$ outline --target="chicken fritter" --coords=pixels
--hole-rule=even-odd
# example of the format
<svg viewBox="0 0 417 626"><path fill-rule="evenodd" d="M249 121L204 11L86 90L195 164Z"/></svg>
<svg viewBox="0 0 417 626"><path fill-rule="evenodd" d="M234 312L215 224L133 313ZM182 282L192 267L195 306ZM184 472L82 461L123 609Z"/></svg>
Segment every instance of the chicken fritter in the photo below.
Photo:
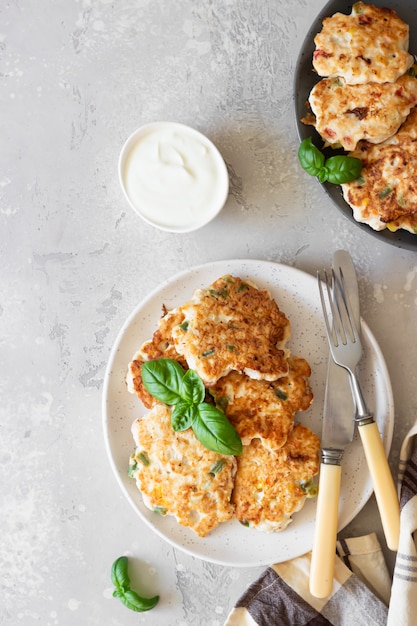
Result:
<svg viewBox="0 0 417 626"><path fill-rule="evenodd" d="M402 228L417 235L417 109L414 109L396 134L381 144L373 145L367 142L359 142L357 150L349 154L362 160L362 171L359 178L351 182L342 185L343 195L347 203L351 206L355 220L367 224L377 231L389 228L392 232Z"/></svg>
<svg viewBox="0 0 417 626"><path fill-rule="evenodd" d="M235 428L242 440L243 445L247 445L255 438L259 439L266 448L273 450L279 448L285 444L288 436L294 425L294 416L296 412L306 410L311 404L313 396L309 383L309 377L311 373L309 364L301 357L291 356L289 360L289 371L287 375L274 382L251 379L245 375L233 372L222 378L210 390L218 406L224 411L226 416Z"/></svg>
<svg viewBox="0 0 417 626"><path fill-rule="evenodd" d="M256 379L275 380L287 374L288 370L286 344L290 336L290 322L278 306L267 290L258 288L251 283L229 275L224 275L207 288L196 290L191 300L178 309L183 316L183 321L172 328L173 341L176 351L185 358L189 367L197 372L206 386L212 386L222 377L234 370Z"/></svg>
<svg viewBox="0 0 417 626"><path fill-rule="evenodd" d="M173 326L179 324L183 321L184 317L180 310L175 309L169 312L164 311L164 315L160 318L157 330L154 333L152 339L145 342L134 356L128 366L128 370L126 380L128 392L136 394L146 408L151 408L158 402L145 388L142 381L141 368L143 362L163 358L172 359L177 361L187 370L187 364L184 358L177 353L172 341L172 330Z"/></svg>
<svg viewBox="0 0 417 626"><path fill-rule="evenodd" d="M399 78L395 83L347 85L341 78L323 79L314 86L309 97L311 109L315 116L314 126L325 142L330 145L341 145L347 152L355 149L359 141L364 139L372 143L380 143L395 134L417 103L417 78L406 75Z"/></svg>
<svg viewBox="0 0 417 626"><path fill-rule="evenodd" d="M191 428L180 432L174 431L171 425L172 408L159 403L145 416L133 422L132 431L136 445L136 449L130 460L129 473L136 481L146 506L160 515L173 515L181 525L191 528L199 537L204 537L220 523L232 519L234 512L231 497L236 469L236 461L234 457L221 455L206 449L196 438Z"/></svg>
<svg viewBox="0 0 417 626"><path fill-rule="evenodd" d="M413 56L408 52L409 42L409 27L397 14L393 9L381 8L362 2L358 2L353 5L350 15L338 13L324 19L321 32L317 34L314 40L316 47L313 56L313 66L319 76L332 78L340 76L349 84L379 83L394 82L414 64Z"/></svg>
<svg viewBox="0 0 417 626"><path fill-rule="evenodd" d="M312 479L319 471L319 460L320 440L310 429L298 423L289 436L286 444L280 449L272 451L264 447L260 440L253 440L251 444L244 447L243 453L237 459L238 466L232 500L236 507L236 516L242 524L267 532L283 531L292 520L291 516L302 508L307 497L316 493Z"/></svg>

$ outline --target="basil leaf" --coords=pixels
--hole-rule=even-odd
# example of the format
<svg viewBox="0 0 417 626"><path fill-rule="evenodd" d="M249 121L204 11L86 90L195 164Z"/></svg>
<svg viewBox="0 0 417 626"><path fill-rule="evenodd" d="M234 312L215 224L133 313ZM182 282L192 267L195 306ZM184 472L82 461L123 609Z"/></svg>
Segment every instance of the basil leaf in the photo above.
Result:
<svg viewBox="0 0 417 626"><path fill-rule="evenodd" d="M181 401L176 404L171 416L171 425L174 431L182 431L188 429L192 424L197 416L198 410L197 406L190 404L186 401Z"/></svg>
<svg viewBox="0 0 417 626"><path fill-rule="evenodd" d="M140 596L134 591L130 589L130 582L127 569L128 567L128 558L125 556L120 557L113 563L111 571L111 578L112 582L116 588L113 592L113 597L119 598L126 607L134 611L140 612L150 610L156 605L159 600L159 596L155 596L151 598L144 598Z"/></svg>
<svg viewBox="0 0 417 626"><path fill-rule="evenodd" d="M169 405L173 405L182 399L182 381L185 371L177 361L170 359L164 359L163 358L144 362L142 365L142 380L146 389L153 397L162 402Z"/></svg>
<svg viewBox="0 0 417 626"><path fill-rule="evenodd" d="M118 593L122 592L130 587L130 582L127 569L128 560L126 556L121 556L113 563L111 571L111 579L114 586L115 586Z"/></svg>
<svg viewBox="0 0 417 626"><path fill-rule="evenodd" d="M150 610L155 607L159 600L159 596L158 595L151 598L144 598L138 595L135 591L129 589L119 598L125 606L130 609L137 612L142 612Z"/></svg>
<svg viewBox="0 0 417 626"><path fill-rule="evenodd" d="M318 180L322 183L326 182L328 179L328 168L325 166L324 165L322 169L317 176Z"/></svg>
<svg viewBox="0 0 417 626"><path fill-rule="evenodd" d="M239 455L242 451L242 441L234 428L223 413L213 406L202 402L198 407L198 414L192 425L192 428L197 439L208 449L217 453L227 455Z"/></svg>
<svg viewBox="0 0 417 626"><path fill-rule="evenodd" d="M200 377L194 370L190 369L185 374L182 380L182 398L187 402L193 404L199 404L204 401L205 393L205 388L203 383Z"/></svg>
<svg viewBox="0 0 417 626"><path fill-rule="evenodd" d="M169 359L159 359L142 363L142 379L145 387L152 396L167 404L175 407L171 415L171 425L176 432L192 427L197 438L205 447L220 454L237 455L242 452L242 441L224 414L217 408L204 402L205 388L201 379L195 371L191 370L185 371L176 361Z"/></svg>
<svg viewBox="0 0 417 626"><path fill-rule="evenodd" d="M319 176L325 162L325 157L321 152L312 142L312 138L308 137L301 142L298 151L298 157L302 168L309 174L313 176Z"/></svg>
<svg viewBox="0 0 417 626"><path fill-rule="evenodd" d="M326 160L325 165L327 172L327 179L330 183L337 184L347 183L359 177L362 167L362 163L360 159L353 157L342 155L334 156Z"/></svg>
<svg viewBox="0 0 417 626"><path fill-rule="evenodd" d="M321 183L328 182L335 184L341 184L349 182L358 178L362 169L362 163L360 159L344 155L338 155L325 159L324 155L312 142L312 138L308 137L302 141L299 147L298 154L299 161L303 169L312 176L316 176Z"/></svg>

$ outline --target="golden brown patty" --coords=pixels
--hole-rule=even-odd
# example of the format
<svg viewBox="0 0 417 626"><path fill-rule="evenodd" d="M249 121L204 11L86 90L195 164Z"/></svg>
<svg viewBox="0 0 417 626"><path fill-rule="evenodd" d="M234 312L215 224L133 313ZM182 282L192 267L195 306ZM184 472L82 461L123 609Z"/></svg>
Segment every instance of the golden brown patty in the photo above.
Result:
<svg viewBox="0 0 417 626"><path fill-rule="evenodd" d="M187 370L187 365L185 360L182 356L178 354L173 344L172 335L172 329L174 325L180 324L183 320L183 315L179 310L175 309L169 313L165 312L164 316L159 320L158 328L153 335L152 339L145 342L137 353L133 357L128 366L128 370L126 380L128 389L130 393L135 393L147 409L153 407L158 401L153 398L145 388L142 382L141 369L142 362L163 358L169 358L177 361Z"/></svg>
<svg viewBox="0 0 417 626"><path fill-rule="evenodd" d="M357 180L342 185L343 194L346 201L352 208L354 217L357 221L369 224L375 230L382 230L388 228L394 231L401 228L417 234L417 109L413 109L405 123L401 127L397 134L381 144L373 145L366 142L359 143L356 151L350 154L361 159L363 165L361 175Z"/></svg>
<svg viewBox="0 0 417 626"><path fill-rule="evenodd" d="M400 19L394 10L387 8L380 8L357 1L353 6L350 16L338 13L324 19L322 30L314 39L316 47L313 57L313 66L320 77L343 77L347 83L353 84L394 82L413 65L413 56L408 53L409 39L409 26Z"/></svg>
<svg viewBox="0 0 417 626"><path fill-rule="evenodd" d="M246 374L251 378L274 380L287 374L288 368L287 362L288 352L285 347L290 335L290 324L267 290L258 288L252 284L239 278L227 275L220 278L207 288L196 290L189 302L178 309L184 316L183 322L173 327L172 332L173 342L178 353L184 356L189 367L197 372L207 387L213 385L221 378L233 370Z"/></svg>
<svg viewBox="0 0 417 626"><path fill-rule="evenodd" d="M171 426L171 409L163 404L155 406L145 417L136 420L131 428L137 447L130 460L130 475L136 479L137 485L143 496L144 502L150 509L163 515L173 515L181 525L189 527L198 535L202 537L206 535L220 523L232 518L234 510L231 500L231 496L236 468L236 459L232 456L224 456L208 450L196 439L191 429L176 433Z"/></svg>
<svg viewBox="0 0 417 626"><path fill-rule="evenodd" d="M263 445L271 450L279 448L285 444L294 424L294 414L298 411L306 410L310 406L313 397L308 379L311 373L309 365L304 359L297 357L289 357L289 374L275 382L271 382L251 379L245 375L233 372L222 378L210 390L218 406L223 409L228 419L233 425L240 436L244 445L248 445L254 438L260 439Z"/></svg>
<svg viewBox="0 0 417 626"><path fill-rule="evenodd" d="M363 139L373 143L381 143L394 134L407 117L417 102L417 79L407 75L399 78L395 83L348 85L341 78L323 79L314 86L309 97L309 102L315 117L315 128L327 144L339 144L347 151L355 149L358 142Z"/></svg>
<svg viewBox="0 0 417 626"><path fill-rule="evenodd" d="M306 486L318 472L320 440L311 430L298 423L288 438L287 444L275 452L263 447L259 440L254 440L249 446L245 446L242 454L237 458L238 466L232 500L236 507L236 517L244 524L265 531L277 531L284 530L291 520L291 515L301 509L307 496Z"/></svg>

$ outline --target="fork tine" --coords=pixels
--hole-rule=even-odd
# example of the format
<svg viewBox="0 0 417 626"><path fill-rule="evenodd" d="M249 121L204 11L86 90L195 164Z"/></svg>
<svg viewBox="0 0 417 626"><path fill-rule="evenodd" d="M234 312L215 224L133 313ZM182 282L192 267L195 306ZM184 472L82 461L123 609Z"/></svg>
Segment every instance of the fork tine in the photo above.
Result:
<svg viewBox="0 0 417 626"><path fill-rule="evenodd" d="M327 296L330 302L329 291L328 278L326 270L323 270L323 272L318 271L317 274L319 290L324 320L325 322L328 339L334 343L334 337L330 326L328 313L324 294L323 283L326 285Z"/></svg>
<svg viewBox="0 0 417 626"><path fill-rule="evenodd" d="M346 344L344 333L343 323L341 317L338 304L334 297L335 285L335 276L333 271L330 279L325 269L322 273L318 272L318 279L320 296L329 342L333 344L336 348L341 343ZM332 323L330 324L328 308L331 311ZM327 300L329 306L326 305L326 298L323 292L326 292ZM323 287L323 282L325 286L325 290Z"/></svg>
<svg viewBox="0 0 417 626"><path fill-rule="evenodd" d="M344 337L343 344L346 345L347 341L347 334L349 335L351 342L356 343L359 339L359 334L354 321L352 309L349 298L348 292L345 286L344 278L342 268L339 268L339 275L336 275L333 269L334 279L334 297L342 322L342 326L344 333Z"/></svg>
<svg viewBox="0 0 417 626"><path fill-rule="evenodd" d="M336 274L335 270L332 268L332 290L333 310L334 312L333 319L337 321L337 327L339 332L340 340L343 345L346 345L348 340L346 333L346 320L347 316L346 311L340 279Z"/></svg>

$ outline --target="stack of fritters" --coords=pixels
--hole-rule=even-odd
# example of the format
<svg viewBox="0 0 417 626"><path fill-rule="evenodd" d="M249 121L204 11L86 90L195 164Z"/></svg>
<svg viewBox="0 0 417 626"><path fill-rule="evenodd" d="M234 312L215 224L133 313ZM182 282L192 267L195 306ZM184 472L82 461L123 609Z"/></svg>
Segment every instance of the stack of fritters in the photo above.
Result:
<svg viewBox="0 0 417 626"><path fill-rule="evenodd" d="M314 126L327 144L341 146L346 150L354 150L359 140L364 139L372 143L380 143L395 133L417 102L417 82L412 76L404 75L413 64L413 57L408 52L409 28L393 10L357 2L353 6L350 16L339 13L324 19L322 30L314 39L316 47L313 57L313 66L318 75L326 77L315 85L309 96L309 102L315 117Z"/></svg>
<svg viewBox="0 0 417 626"><path fill-rule="evenodd" d="M409 52L409 27L394 10L358 2L353 5L350 16L339 13L324 19L322 31L314 38L316 47L313 57L313 67L319 76L326 77L314 86L308 99L313 116L307 116L303 121L313 124L327 146L342 148L362 160L363 168L359 179L342 185L344 199L352 207L355 220L368 224L375 230L403 228L413 233L417 233L417 210L416 195L417 163L414 142L416 120L414 112L417 101L417 81L415 77L414 58Z"/></svg>
<svg viewBox="0 0 417 626"><path fill-rule="evenodd" d="M220 278L207 288L197 290L186 304L163 314L153 338L144 343L129 365L127 380L128 389L139 397L151 413L136 420L132 429L137 447L130 461L131 471L148 507L176 517L180 524L190 527L200 536L204 536L222 521L236 517L246 525L263 530L283 530L291 520L291 515L301 508L309 492L309 485L318 471L319 438L306 427L294 424L295 413L309 408L313 397L309 384L310 367L304 359L291 355L286 345L290 336L290 323L267 291L239 278L227 275ZM211 402L223 411L242 439L243 453L237 457L220 455L204 448L197 440L191 429L176 433L170 426L171 408L155 400L144 388L141 377L142 362L162 357L174 359L198 373L206 388L206 401Z"/></svg>

